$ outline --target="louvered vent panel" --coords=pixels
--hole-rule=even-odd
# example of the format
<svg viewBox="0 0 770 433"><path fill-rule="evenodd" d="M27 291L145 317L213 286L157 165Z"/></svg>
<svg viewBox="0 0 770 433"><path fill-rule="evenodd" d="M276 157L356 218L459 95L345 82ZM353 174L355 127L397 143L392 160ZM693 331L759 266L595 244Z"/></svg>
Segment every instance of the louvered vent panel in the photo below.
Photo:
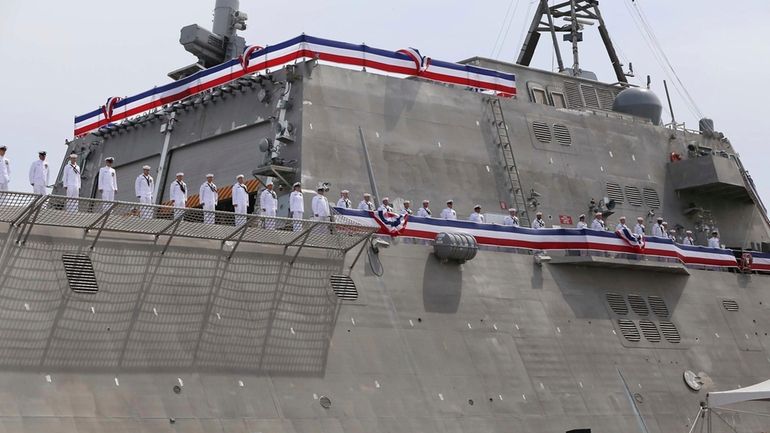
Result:
<svg viewBox="0 0 770 433"><path fill-rule="evenodd" d="M642 197L641 192L639 188L634 186L625 186L625 195L627 200L630 205L637 206L642 206Z"/></svg>
<svg viewBox="0 0 770 433"><path fill-rule="evenodd" d="M681 342L681 336L676 326L672 322L668 321L660 321L659 326L664 338L670 343L677 344Z"/></svg>
<svg viewBox="0 0 770 433"><path fill-rule="evenodd" d="M618 315L627 315L629 311L628 306L623 296L615 293L607 293L606 298L609 305L613 312Z"/></svg>
<svg viewBox="0 0 770 433"><path fill-rule="evenodd" d="M728 311L734 312L739 311L739 305L736 300L730 299L723 299L722 302L723 307Z"/></svg>
<svg viewBox="0 0 770 433"><path fill-rule="evenodd" d="M628 341L633 342L639 342L641 339L640 333L635 324L632 320L624 319L618 319L618 324L622 334Z"/></svg>
<svg viewBox="0 0 770 433"><path fill-rule="evenodd" d="M90 257L85 254L78 254L69 253L61 255L63 262L70 289L75 292L82 293L97 293L98 287L94 271Z"/></svg>
<svg viewBox="0 0 770 433"><path fill-rule="evenodd" d="M624 200L623 193L620 185L616 183L611 183L609 181L606 185L607 197L613 200L618 204L622 204Z"/></svg>
<svg viewBox="0 0 770 433"><path fill-rule="evenodd" d="M551 142L552 139L550 127L546 123L538 121L534 121L532 124L533 131L536 138L539 142L547 144Z"/></svg>
<svg viewBox="0 0 770 433"><path fill-rule="evenodd" d="M640 320L639 323L642 333L647 341L654 343L661 342L661 336L658 330L656 325L652 321L646 320Z"/></svg>
<svg viewBox="0 0 770 433"><path fill-rule="evenodd" d="M566 125L557 124L553 124L553 134L556 140L556 142L562 145L569 146L572 144L571 135L569 130Z"/></svg>
<svg viewBox="0 0 770 433"><path fill-rule="evenodd" d="M670 313L665 302L661 297L657 296L649 296L648 301L651 309L657 317L662 318L668 318L670 315Z"/></svg>
<svg viewBox="0 0 770 433"><path fill-rule="evenodd" d="M598 96L595 88L587 85L581 84L580 87L586 107L591 108L600 109Z"/></svg>
<svg viewBox="0 0 770 433"><path fill-rule="evenodd" d="M649 316L650 312L648 307L643 297L639 295L633 294L628 294L628 301L631 306L632 311L640 316Z"/></svg>
<svg viewBox="0 0 770 433"><path fill-rule="evenodd" d="M330 282L333 290L338 299L346 301L354 301L358 299L358 292L355 284L350 277L343 275L332 275L330 278Z"/></svg>
<svg viewBox="0 0 770 433"><path fill-rule="evenodd" d="M568 108L577 109L584 107L580 93L579 88L577 83L567 81L563 84L565 84L565 91L567 99L568 104Z"/></svg>
<svg viewBox="0 0 770 433"><path fill-rule="evenodd" d="M613 92L607 89L603 89L599 88L600 89L596 89L598 95L599 103L602 109L607 110L611 110L614 102L615 96Z"/></svg>
<svg viewBox="0 0 770 433"><path fill-rule="evenodd" d="M655 189L645 187L643 189L643 193L645 204L649 207L653 209L660 209L660 200L658 194Z"/></svg>

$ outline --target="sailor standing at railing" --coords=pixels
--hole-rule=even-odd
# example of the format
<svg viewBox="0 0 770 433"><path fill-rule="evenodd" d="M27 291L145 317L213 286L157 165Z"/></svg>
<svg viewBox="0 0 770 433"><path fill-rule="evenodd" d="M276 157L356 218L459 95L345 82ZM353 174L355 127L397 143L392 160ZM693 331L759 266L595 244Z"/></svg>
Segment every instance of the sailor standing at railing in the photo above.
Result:
<svg viewBox="0 0 770 433"><path fill-rule="evenodd" d="M304 199L300 182L293 183L293 190L290 196L289 208L291 216L295 221L293 224L293 231L300 231L303 225L301 221L304 217Z"/></svg>
<svg viewBox="0 0 770 433"><path fill-rule="evenodd" d="M142 174L138 175L135 181L135 194L140 204L148 205L152 205L153 203L154 180L150 173L151 167L148 165L144 165ZM149 206L141 206L139 213L142 218L151 218L154 210Z"/></svg>
<svg viewBox="0 0 770 433"><path fill-rule="evenodd" d="M682 242L685 245L693 246L695 245L695 241L693 237L693 233L691 230L687 230Z"/></svg>
<svg viewBox="0 0 770 433"><path fill-rule="evenodd" d="M605 223L603 219L603 215L601 212L597 212L596 211L594 220L592 221L591 228L593 230L601 231L605 231Z"/></svg>
<svg viewBox="0 0 770 433"><path fill-rule="evenodd" d="M537 211L535 220L532 221L531 228L538 230L540 229L544 229L546 226L546 224L542 217L542 212L538 212Z"/></svg>
<svg viewBox="0 0 770 433"><path fill-rule="evenodd" d="M244 174L239 174L236 178L236 182L232 187L232 202L236 216L235 217L235 223L236 227L239 227L246 223L247 217L246 217L249 201L249 195L248 190L244 182Z"/></svg>
<svg viewBox="0 0 770 433"><path fill-rule="evenodd" d="M430 201L426 199L422 201L422 206L417 212L417 216L420 217L424 217L428 218L432 216L432 212L429 208Z"/></svg>
<svg viewBox="0 0 770 433"><path fill-rule="evenodd" d="M477 204L474 207L474 211L471 213L469 217L469 221L476 223L485 223L485 218L483 214L481 212L481 205Z"/></svg>
<svg viewBox="0 0 770 433"><path fill-rule="evenodd" d="M260 196L260 205L262 213L265 218L265 229L275 229L275 221L274 217L276 217L278 201L276 192L273 190L274 186L272 180L268 180L265 186L266 187L262 192Z"/></svg>
<svg viewBox="0 0 770 433"><path fill-rule="evenodd" d="M201 186L199 190L199 197L204 212L203 215L203 223L208 224L215 224L215 214L214 212L218 203L218 189L214 181L214 175L210 173L206 175L206 181Z"/></svg>
<svg viewBox="0 0 770 433"><path fill-rule="evenodd" d="M7 146L3 145L0 148L0 191L8 191L8 185L10 181L10 161L5 156L7 150Z"/></svg>
<svg viewBox="0 0 770 433"><path fill-rule="evenodd" d="M666 237L665 230L663 226L664 221L662 217L658 217L655 224L653 225L652 230L652 236L657 237Z"/></svg>
<svg viewBox="0 0 770 433"><path fill-rule="evenodd" d="M114 201L117 190L117 185L116 172L112 166L114 161L114 157L107 157L105 160L105 166L100 168L98 179L98 187L101 194L101 199L105 201ZM110 203L103 203L103 210L106 211L111 205Z"/></svg>
<svg viewBox="0 0 770 433"><path fill-rule="evenodd" d="M185 211L187 196L187 186L184 180L184 172L176 173L176 179L170 184L170 197L173 203L174 208L174 218L176 219L182 217Z"/></svg>
<svg viewBox="0 0 770 433"><path fill-rule="evenodd" d="M644 221L643 217L638 217L637 219L637 223L634 228L634 234L639 235L643 235L645 234L645 230Z"/></svg>
<svg viewBox="0 0 770 433"><path fill-rule="evenodd" d="M722 249L719 237L717 231L712 231L712 237L708 239L708 247L711 248L715 248Z"/></svg>
<svg viewBox="0 0 770 433"><path fill-rule="evenodd" d="M581 214L577 223L576 226L577 229L587 229L588 227L588 225L585 220L586 218L585 214Z"/></svg>
<svg viewBox="0 0 770 433"><path fill-rule="evenodd" d="M519 227L520 223L517 209L513 208L509 208L508 211L509 211L509 215L505 216L503 220L503 225L508 226Z"/></svg>
<svg viewBox="0 0 770 433"><path fill-rule="evenodd" d="M359 203L358 208L360 210L364 210L373 211L375 210L375 206L373 202L371 200L371 194L367 193L363 193L363 200Z"/></svg>
<svg viewBox="0 0 770 433"><path fill-rule="evenodd" d="M323 185L319 185L317 189L317 194L313 197L312 204L312 208L315 221L330 221L330 210L328 201L324 194L326 189ZM329 228L323 225L314 229L315 233L329 234Z"/></svg>
<svg viewBox="0 0 770 433"><path fill-rule="evenodd" d="M626 224L626 218L625 216L621 216L619 219L619 223L616 225L616 229L615 230L617 231L625 229L627 230L628 228Z"/></svg>
<svg viewBox="0 0 770 433"><path fill-rule="evenodd" d="M44 195L48 193L46 189L49 182L49 167L46 161L46 151L38 151L39 159L33 162L30 167L29 174L29 179L30 183L33 187L33 193L35 194Z"/></svg>
<svg viewBox="0 0 770 433"><path fill-rule="evenodd" d="M453 200L449 199L446 203L447 207L441 211L440 217L443 219L450 220L456 220L457 216L456 212L453 208Z"/></svg>
<svg viewBox="0 0 770 433"><path fill-rule="evenodd" d="M411 208L411 202L408 200L404 200L402 205L402 209L399 213L403 215L411 215L413 214L413 210Z"/></svg>
<svg viewBox="0 0 770 433"><path fill-rule="evenodd" d="M77 154L69 154L69 162L65 165L63 173L63 185L65 189L66 196L70 198L78 198L79 196L81 184L81 170L77 162ZM78 200L67 200L66 209L69 212L78 212Z"/></svg>
<svg viewBox="0 0 770 433"><path fill-rule="evenodd" d="M342 190L340 193L340 199L337 201L336 206L342 208L348 209L352 208L352 203L350 199L349 198L349 191L347 190Z"/></svg>
<svg viewBox="0 0 770 433"><path fill-rule="evenodd" d="M384 197L382 201L382 203L378 209L378 211L382 211L384 213L393 212L393 208L390 203L388 197Z"/></svg>

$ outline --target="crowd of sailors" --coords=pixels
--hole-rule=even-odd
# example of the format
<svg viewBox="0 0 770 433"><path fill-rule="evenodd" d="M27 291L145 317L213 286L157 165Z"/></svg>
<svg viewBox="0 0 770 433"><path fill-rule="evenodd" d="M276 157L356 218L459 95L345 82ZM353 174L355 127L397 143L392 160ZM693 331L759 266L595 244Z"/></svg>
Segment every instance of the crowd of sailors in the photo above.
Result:
<svg viewBox="0 0 770 433"><path fill-rule="evenodd" d="M668 223L659 216L648 234L643 217L639 217L633 228L628 228L626 216L620 216L614 231L625 229L636 235L664 238L686 245L696 245L692 230L687 230L683 239L677 239L676 230L668 228ZM388 197L384 197L380 205L374 205L371 194L365 193L356 208L360 210L388 212L430 218L434 217L429 200L423 200L421 206L415 212L409 200L403 201L400 209L395 210ZM219 199L218 188L214 181L214 175L209 173L199 189L199 201L204 212L203 222L212 225L215 221L214 211ZM249 201L249 194L243 174L237 176L232 187L232 204L234 209L236 226L245 224ZM98 174L98 191L103 201L114 201L117 185L116 171L112 166L115 158L107 157ZM29 181L35 194L45 195L49 180L49 168L45 151L40 151L38 160L32 163L29 172ZM81 178L81 169L77 163L77 154L71 154L62 174L62 183L67 197L76 198L80 196ZM135 181L135 194L139 204L154 204L155 181L150 174L151 166L145 165ZM187 204L188 189L183 172L179 172L171 183L169 192L175 217L182 216ZM272 181L268 181L258 199L261 215L274 218L277 214L278 200ZM320 184L311 202L314 221L328 221L331 214L325 186ZM303 219L305 212L301 185L298 181L293 186L289 201L290 216L297 220ZM603 231L610 230L602 212L596 212L590 224L586 221L586 215L579 216L576 228ZM5 156L8 147L0 145L0 191L7 191L10 178L10 162ZM520 219L517 209L511 207L501 223L505 226L520 227ZM453 200L446 200L446 207L439 213L438 218L449 220L458 220ZM336 204L338 208L354 209L348 190L342 190ZM477 203L467 220L479 224L486 224L486 217ZM547 228L541 212L536 212L530 228L538 230ZM713 231L707 245L712 248L721 248L718 232ZM138 212L141 217L152 218L152 208L144 207ZM77 201L66 205L67 211L77 211ZM301 224L295 224L295 230L301 229Z"/></svg>

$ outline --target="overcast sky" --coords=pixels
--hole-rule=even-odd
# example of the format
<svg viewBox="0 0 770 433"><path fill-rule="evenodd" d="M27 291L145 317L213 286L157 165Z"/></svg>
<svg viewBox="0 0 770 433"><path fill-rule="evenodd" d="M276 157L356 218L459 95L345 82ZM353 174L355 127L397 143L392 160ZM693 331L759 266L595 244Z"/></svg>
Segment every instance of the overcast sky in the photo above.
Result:
<svg viewBox="0 0 770 433"><path fill-rule="evenodd" d="M0 0L0 80L3 90L0 99L0 143L8 145L14 173L11 187L29 191L25 174L38 149L46 149L53 166L57 168L64 155L64 140L72 137L73 117L99 107L109 96L134 94L168 81L165 73L195 61L178 43L180 27L194 22L210 29L214 0L137 0L127 1L85 0L54 1ZM770 0L743 0L727 3L720 0L637 0L669 59L702 113L715 120L716 128L728 136L752 174L765 202L770 204L770 158L766 117L770 91L764 79L770 70L770 45L767 40ZM282 41L302 33L349 42L360 42L393 50L411 46L434 58L451 61L481 55L514 62L536 3L531 0L485 0L478 2L447 0L392 0L385 2L354 0L295 0L288 2L241 0L241 10L249 14L248 29L243 33L249 43L263 45ZM630 0L601 1L602 13L623 62L633 62L637 84L643 84L647 74L652 75L652 87L664 101L662 81L666 76L636 25ZM601 80L615 81L595 28L587 28L581 48L581 67L597 72ZM697 130L697 116L672 88L676 119ZM532 65L549 70L553 64L552 50L544 38ZM564 44L565 63L571 64L570 48ZM670 120L666 109L664 121Z"/></svg>

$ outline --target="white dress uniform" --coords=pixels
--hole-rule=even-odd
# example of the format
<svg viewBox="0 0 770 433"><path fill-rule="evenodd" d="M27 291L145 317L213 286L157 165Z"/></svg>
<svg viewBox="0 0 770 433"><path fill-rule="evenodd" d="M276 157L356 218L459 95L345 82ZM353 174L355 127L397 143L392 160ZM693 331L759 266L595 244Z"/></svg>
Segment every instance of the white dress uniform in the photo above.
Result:
<svg viewBox="0 0 770 433"><path fill-rule="evenodd" d="M304 215L304 197L302 191L293 191L290 195L290 201L289 206L292 218L295 220L299 220L303 219ZM293 231L300 231L303 225L301 221L295 221L293 224Z"/></svg>
<svg viewBox="0 0 770 433"><path fill-rule="evenodd" d="M365 210L374 211L375 209L374 203L370 202L372 201L367 201L363 200L359 203L358 208L360 210Z"/></svg>
<svg viewBox="0 0 770 433"><path fill-rule="evenodd" d="M708 247L710 248L714 248L721 249L720 239L717 237L710 237L708 241Z"/></svg>
<svg viewBox="0 0 770 433"><path fill-rule="evenodd" d="M414 211L410 208L406 208L402 207L401 211L399 213L403 215L413 215Z"/></svg>
<svg viewBox="0 0 770 433"><path fill-rule="evenodd" d="M377 209L378 211L382 211L384 213L390 212L391 214L393 211L393 210L392 206L388 205L381 204Z"/></svg>
<svg viewBox="0 0 770 433"><path fill-rule="evenodd" d="M640 235L644 235L645 233L645 227L643 224L637 223L634 228L634 234Z"/></svg>
<svg viewBox="0 0 770 433"><path fill-rule="evenodd" d="M516 216L506 215L503 220L503 224L504 226L508 226L519 227L520 223L518 217Z"/></svg>
<svg viewBox="0 0 770 433"><path fill-rule="evenodd" d="M102 191L101 195L101 199L105 201L114 201L115 197L115 193L117 190L117 181L115 168L104 166L99 169L98 188ZM110 203L104 203L104 210L110 207Z"/></svg>
<svg viewBox="0 0 770 433"><path fill-rule="evenodd" d="M576 228L579 229L584 229L588 228L588 224L584 221L578 221L577 225L576 223Z"/></svg>
<svg viewBox="0 0 770 433"><path fill-rule="evenodd" d="M422 207L420 208L419 208L416 215L419 217L428 217L428 218L432 216L432 213L429 208Z"/></svg>
<svg viewBox="0 0 770 433"><path fill-rule="evenodd" d="M142 172L135 180L135 194L138 199L140 204L145 204L149 205L153 204L154 180L150 174L145 176ZM140 216L143 218L152 218L153 208L146 206L142 206L140 209Z"/></svg>
<svg viewBox="0 0 770 433"><path fill-rule="evenodd" d="M657 237L667 237L667 236L663 227L661 224L657 223L653 225L652 232L652 236Z"/></svg>
<svg viewBox="0 0 770 433"><path fill-rule="evenodd" d="M545 228L546 224L544 220L535 218L532 222L531 227L532 228L537 230Z"/></svg>
<svg viewBox="0 0 770 433"><path fill-rule="evenodd" d="M443 219L450 220L456 220L457 218L456 211L453 209L448 207L444 209L443 209L439 216Z"/></svg>
<svg viewBox="0 0 770 433"><path fill-rule="evenodd" d="M352 208L352 203L350 199L348 198L341 197L336 203L336 207L344 208L348 209Z"/></svg>
<svg viewBox="0 0 770 433"><path fill-rule="evenodd" d="M204 211L203 216L203 223L208 224L215 224L215 216L214 212L217 204L218 204L218 189L216 184L207 181L202 184L199 190L199 200Z"/></svg>
<svg viewBox="0 0 770 433"><path fill-rule="evenodd" d="M592 230L603 231L605 231L605 223L603 220L599 219L595 219L592 221L591 228Z"/></svg>
<svg viewBox="0 0 770 433"><path fill-rule="evenodd" d="M320 194L316 194L312 200L312 208L315 221L330 221L330 212L328 200L326 197ZM329 234L329 227L322 226L316 227L313 231L316 233L325 234Z"/></svg>
<svg viewBox="0 0 770 433"><path fill-rule="evenodd" d="M38 159L32 163L29 172L29 181L33 188L33 194L45 195L47 192L46 188L49 183L49 167L47 161L41 160Z"/></svg>
<svg viewBox="0 0 770 433"><path fill-rule="evenodd" d="M78 198L79 196L81 184L81 172L78 164L69 162L65 166L63 172L63 185L66 190L66 196L70 198ZM69 212L78 212L78 200L67 200L66 210Z"/></svg>
<svg viewBox="0 0 770 433"><path fill-rule="evenodd" d="M469 217L469 221L476 223L485 223L485 218L483 214L476 212L472 212Z"/></svg>
<svg viewBox="0 0 770 433"><path fill-rule="evenodd" d="M10 176L11 172L9 159L4 156L0 157L0 191L8 191L8 185L10 181Z"/></svg>
<svg viewBox="0 0 770 433"><path fill-rule="evenodd" d="M687 236L684 238L682 243L685 245L693 246L694 244L694 240L692 237L688 236Z"/></svg>
<svg viewBox="0 0 770 433"><path fill-rule="evenodd" d="M263 216L268 217L275 217L277 212L277 194L273 191L269 189L264 189L260 195L260 206ZM265 228L270 229L275 228L275 220L271 218L265 220Z"/></svg>
<svg viewBox="0 0 770 433"><path fill-rule="evenodd" d="M183 181L175 180L171 182L170 189L170 197L174 202L174 217L177 218L184 216L184 208L186 207L187 193L187 184Z"/></svg>
<svg viewBox="0 0 770 433"><path fill-rule="evenodd" d="M622 230L623 228L628 229L628 227L624 224L620 223L616 225L616 231Z"/></svg>
<svg viewBox="0 0 770 433"><path fill-rule="evenodd" d="M235 223L237 227L239 227L246 223L247 219L245 215L247 214L249 201L249 194L246 185L236 182L232 187L232 202L234 206L235 218Z"/></svg>

